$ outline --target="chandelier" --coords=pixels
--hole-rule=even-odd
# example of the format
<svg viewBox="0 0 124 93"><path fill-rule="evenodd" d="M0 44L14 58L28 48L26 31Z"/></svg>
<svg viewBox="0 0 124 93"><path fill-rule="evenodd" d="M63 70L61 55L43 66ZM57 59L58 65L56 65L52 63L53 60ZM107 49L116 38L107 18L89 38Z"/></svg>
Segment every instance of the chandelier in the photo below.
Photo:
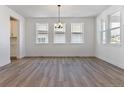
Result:
<svg viewBox="0 0 124 93"><path fill-rule="evenodd" d="M63 29L63 24L61 23L60 10L61 5L57 5L58 7L58 23L55 24L55 29L59 29L57 30L62 29Z"/></svg>

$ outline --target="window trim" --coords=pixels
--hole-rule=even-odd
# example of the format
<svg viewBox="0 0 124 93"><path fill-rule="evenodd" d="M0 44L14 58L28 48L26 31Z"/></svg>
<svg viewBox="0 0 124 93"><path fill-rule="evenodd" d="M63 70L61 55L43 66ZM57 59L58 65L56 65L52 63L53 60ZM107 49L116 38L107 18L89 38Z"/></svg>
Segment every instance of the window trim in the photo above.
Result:
<svg viewBox="0 0 124 93"><path fill-rule="evenodd" d="M83 22L79 23L71 23L71 27L70 30L71 28L70 33L70 39L69 44L74 44L75 45L76 44L81 45L85 43L85 30L84 32L85 28L85 23ZM72 25L74 24L82 24L82 32L78 32L76 33L82 34L83 40L81 41L84 41L79 43L73 42L72 41L72 34L77 32L72 32Z"/></svg>
<svg viewBox="0 0 124 93"><path fill-rule="evenodd" d="M49 41L49 24L48 23L36 22L35 23L35 34L36 32L35 39L35 44L40 45L38 44L43 45L51 43ZM42 24L47 24L48 28L47 32L46 33L48 36L48 42L44 43L41 43L37 41L38 29L37 31L36 25L37 23Z"/></svg>
<svg viewBox="0 0 124 93"><path fill-rule="evenodd" d="M119 9L113 12L108 15L108 22L109 20L108 27L109 35L108 40L109 40L108 44L110 45L117 46L122 44L122 38L121 40L122 36L121 25L122 24L121 21L122 17L121 12L122 14L121 9ZM120 26L118 27L111 28L110 17L110 16L115 14L115 13L119 12L120 12ZM120 43L111 43L111 31L117 29L119 29L120 27Z"/></svg>
<svg viewBox="0 0 124 93"><path fill-rule="evenodd" d="M59 44L57 45L62 44L67 44L66 37L66 23L63 23L65 27L65 31L63 32L55 32L55 30L54 25L57 23L54 23L53 26L53 40L52 44L57 44L55 45ZM62 43L55 42L54 38L55 40L55 35L56 33L60 34L58 33L63 34L64 34L65 41L66 42Z"/></svg>
<svg viewBox="0 0 124 93"><path fill-rule="evenodd" d="M109 18L106 16L104 17L100 20L101 28L100 27L101 31L100 30L101 38L101 44L104 45L108 44L108 35L109 29L108 31L109 23ZM105 31L105 39L106 37L105 42L104 44L103 42L103 34ZM105 30L103 30L103 20L105 23Z"/></svg>
<svg viewBox="0 0 124 93"><path fill-rule="evenodd" d="M103 34L102 30L102 28L100 32L101 36L100 34L101 38L101 43L102 45L111 46L122 46L123 42L123 37L122 32L123 34L122 29L122 20L121 22L122 18L122 15L123 17L122 12L122 8L119 8L114 11L101 18L102 19L107 18L107 23L106 28L107 26L106 32L107 30L106 35L106 42L104 45L102 42L102 32ZM110 15L112 15L117 12L120 12L120 27L110 28ZM111 30L117 29L120 28L120 43L111 43ZM101 23L100 22L100 24L101 24Z"/></svg>

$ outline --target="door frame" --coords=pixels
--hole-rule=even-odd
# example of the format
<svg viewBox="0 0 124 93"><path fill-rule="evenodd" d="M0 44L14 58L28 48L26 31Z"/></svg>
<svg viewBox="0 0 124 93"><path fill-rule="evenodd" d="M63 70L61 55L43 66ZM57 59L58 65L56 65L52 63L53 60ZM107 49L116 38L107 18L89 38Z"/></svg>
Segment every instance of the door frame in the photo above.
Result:
<svg viewBox="0 0 124 93"><path fill-rule="evenodd" d="M16 18L12 16L10 16L10 20L8 21L11 21L11 18L17 21L17 30L18 28L17 33L17 59L21 58L20 57L20 21ZM11 34L11 23L10 25L10 36ZM11 45L10 47L10 52L11 50ZM10 43L11 43L11 42L10 41ZM11 58L11 55L10 56Z"/></svg>

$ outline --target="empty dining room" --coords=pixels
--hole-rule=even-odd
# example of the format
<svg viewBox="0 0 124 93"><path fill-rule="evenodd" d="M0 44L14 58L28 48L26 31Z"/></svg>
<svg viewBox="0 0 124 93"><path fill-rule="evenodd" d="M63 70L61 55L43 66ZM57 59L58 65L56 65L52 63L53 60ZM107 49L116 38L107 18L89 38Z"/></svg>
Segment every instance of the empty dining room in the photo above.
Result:
<svg viewBox="0 0 124 93"><path fill-rule="evenodd" d="M57 5L0 5L0 87L124 87L124 6L120 5L64 5L59 4Z"/></svg>

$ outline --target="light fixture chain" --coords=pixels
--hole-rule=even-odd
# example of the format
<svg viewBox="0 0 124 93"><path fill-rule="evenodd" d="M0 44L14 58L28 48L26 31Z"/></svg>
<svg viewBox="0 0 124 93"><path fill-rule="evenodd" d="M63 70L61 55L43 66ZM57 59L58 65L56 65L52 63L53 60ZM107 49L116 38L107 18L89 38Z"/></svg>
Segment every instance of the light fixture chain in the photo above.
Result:
<svg viewBox="0 0 124 93"><path fill-rule="evenodd" d="M60 19L60 9L61 5L58 5L58 22L62 21Z"/></svg>

